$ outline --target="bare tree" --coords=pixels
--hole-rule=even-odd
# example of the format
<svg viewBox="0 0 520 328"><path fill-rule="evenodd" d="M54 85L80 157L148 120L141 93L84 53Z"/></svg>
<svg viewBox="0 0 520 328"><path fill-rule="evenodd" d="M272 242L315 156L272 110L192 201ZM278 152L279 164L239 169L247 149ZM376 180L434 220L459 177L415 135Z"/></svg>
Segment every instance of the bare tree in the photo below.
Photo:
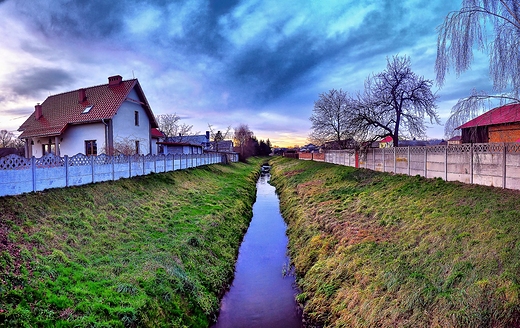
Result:
<svg viewBox="0 0 520 328"><path fill-rule="evenodd" d="M159 130L167 137L179 137L191 135L200 133L198 132L192 132L193 125L189 125L184 123L180 124L181 118L175 113L173 114L165 114L157 115L156 118L159 126Z"/></svg>
<svg viewBox="0 0 520 328"><path fill-rule="evenodd" d="M224 132L220 131L221 130L215 131L214 127L210 124L208 124L208 128L210 132L210 139L213 143L215 151L219 152L219 143L224 140L226 140L229 136L231 130L231 126L228 126Z"/></svg>
<svg viewBox="0 0 520 328"><path fill-rule="evenodd" d="M234 128L234 135L233 139L236 146L244 146L247 142L253 135L253 133L249 128L247 124L240 124L240 125Z"/></svg>
<svg viewBox="0 0 520 328"><path fill-rule="evenodd" d="M249 128L247 124L240 124L239 126L235 127L234 132L234 138L233 136L234 144L238 147L240 147L240 151L239 155L241 160L244 160L251 155L251 153L255 153L254 152L254 143L250 142L254 135L252 131ZM251 152L251 146L253 149L253 151Z"/></svg>
<svg viewBox="0 0 520 328"><path fill-rule="evenodd" d="M314 104L313 114L310 118L312 125L312 131L309 137L312 143L321 144L328 142L334 141L341 145L341 140L345 140L353 137L355 133L352 129L352 125L350 121L355 105L355 101L348 94L342 90L338 90L332 89L325 93L320 94L318 99Z"/></svg>
<svg viewBox="0 0 520 328"><path fill-rule="evenodd" d="M114 142L113 151L116 155L120 154L125 156L134 155L139 155L141 152L141 145L145 145L146 141L147 140L133 137L120 137Z"/></svg>
<svg viewBox="0 0 520 328"><path fill-rule="evenodd" d="M13 133L6 130L0 130L0 148L15 147L14 145L13 147L13 141L15 138L14 134Z"/></svg>
<svg viewBox="0 0 520 328"><path fill-rule="evenodd" d="M399 139L404 135L410 138L417 137L424 137L426 128L425 117L429 117L430 123L439 123L439 119L435 109L437 96L431 91L433 82L417 75L412 71L410 59L406 56L393 56L392 59L387 58L387 67L383 72L370 76L365 82L365 92L360 96L356 107L356 111L350 122L352 126L351 130L356 131L358 141L368 141L387 136L392 136L394 145L398 147Z"/></svg>
<svg viewBox="0 0 520 328"><path fill-rule="evenodd" d="M449 13L439 28L435 69L437 74L437 83L442 86L447 73L452 65L457 75L469 69L473 61L473 53L475 49L489 56L490 60L489 68L495 94L491 95L474 90L470 96L460 99L452 109L452 114L445 127L446 135L452 135L454 128L477 116L494 104L498 101L502 104L509 102L519 102L520 78L520 45L518 41L520 34L520 3L516 0L463 0L460 10Z"/></svg>

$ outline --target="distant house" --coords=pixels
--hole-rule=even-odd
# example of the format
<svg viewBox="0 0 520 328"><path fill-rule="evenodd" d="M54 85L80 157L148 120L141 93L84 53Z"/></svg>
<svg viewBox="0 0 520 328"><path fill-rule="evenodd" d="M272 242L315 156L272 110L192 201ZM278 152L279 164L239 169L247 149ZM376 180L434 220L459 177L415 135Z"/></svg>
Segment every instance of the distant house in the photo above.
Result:
<svg viewBox="0 0 520 328"><path fill-rule="evenodd" d="M19 129L23 133L18 137L25 141L25 153L27 157L35 156L40 157L49 153L53 153L59 156L67 155L71 156L80 153L88 155L98 155L104 153L109 155L126 152L137 154L143 154L156 153L157 147L152 146L152 129L158 126L144 93L137 79L123 81L121 76L117 75L109 77L107 84L84 88L50 96L43 103L35 105L35 110Z"/></svg>
<svg viewBox="0 0 520 328"><path fill-rule="evenodd" d="M515 142L520 140L520 104L509 104L507 105L495 108L471 120L456 128L462 130L461 141L463 143L486 143Z"/></svg>
<svg viewBox="0 0 520 328"><path fill-rule="evenodd" d="M184 142L172 142L165 141L157 143L161 150L161 154L203 154L203 147L200 145L195 145L190 143Z"/></svg>
<svg viewBox="0 0 520 328"><path fill-rule="evenodd" d="M233 141L231 140L223 140L218 142L212 141L210 146L210 150L214 151L223 152L234 152L234 148Z"/></svg>
<svg viewBox="0 0 520 328"><path fill-rule="evenodd" d="M159 153L164 154L201 154L205 151L209 150L211 146L210 139L209 130L203 135L190 135L184 136L180 135L178 136L165 138L164 140L157 142L160 149Z"/></svg>
<svg viewBox="0 0 520 328"><path fill-rule="evenodd" d="M301 147L299 151L302 152L311 153L315 153L319 152L320 147L317 146L311 143L306 145L302 147Z"/></svg>
<svg viewBox="0 0 520 328"><path fill-rule="evenodd" d="M390 136L388 136L379 141L379 148L386 148L393 147L393 138Z"/></svg>
<svg viewBox="0 0 520 328"><path fill-rule="evenodd" d="M443 145L447 145L447 142L443 139L418 140L414 139L412 140L400 140L399 143L399 147L419 147L430 146Z"/></svg>
<svg viewBox="0 0 520 328"><path fill-rule="evenodd" d="M358 143L353 139L352 138L348 139L339 141L333 141L325 142L321 147L325 150L331 150L350 149L354 149L358 147Z"/></svg>
<svg viewBox="0 0 520 328"><path fill-rule="evenodd" d="M462 143L462 137L460 136L455 136L453 137L449 139L448 138L447 144L450 145L457 145Z"/></svg>

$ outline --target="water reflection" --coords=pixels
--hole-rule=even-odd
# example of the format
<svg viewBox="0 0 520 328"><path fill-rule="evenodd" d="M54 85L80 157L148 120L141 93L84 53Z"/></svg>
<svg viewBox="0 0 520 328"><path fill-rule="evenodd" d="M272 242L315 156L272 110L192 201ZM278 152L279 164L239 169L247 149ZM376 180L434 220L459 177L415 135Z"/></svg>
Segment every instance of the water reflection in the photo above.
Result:
<svg viewBox="0 0 520 328"><path fill-rule="evenodd" d="M295 300L296 290L294 286L294 277L289 275L284 277L283 273L289 263L289 259L286 254L287 246L286 226L279 210L279 201L275 192L275 188L268 183L270 175L266 174L261 176L257 183L257 197L253 209L253 218L240 248L233 284L222 300L220 314L217 322L213 327L221 328L228 327L276 327L291 328L302 327L302 321L301 314Z"/></svg>

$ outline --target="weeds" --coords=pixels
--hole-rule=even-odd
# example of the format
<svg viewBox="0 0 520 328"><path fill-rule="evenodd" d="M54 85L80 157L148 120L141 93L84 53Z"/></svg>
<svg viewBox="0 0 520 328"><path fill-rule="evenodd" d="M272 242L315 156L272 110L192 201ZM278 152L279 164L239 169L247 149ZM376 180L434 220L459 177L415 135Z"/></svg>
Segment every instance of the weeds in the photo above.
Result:
<svg viewBox="0 0 520 328"><path fill-rule="evenodd" d="M256 178L260 169L261 159L255 159L249 164L214 165L115 181L0 198L0 322L0 326L37 326L184 327L207 327L219 307L218 297L231 278L240 242L248 226L252 213Z"/></svg>
<svg viewBox="0 0 520 328"><path fill-rule="evenodd" d="M304 306L304 315L316 325L355 327L508 327L520 325L520 211L519 192L481 186L450 183L441 180L388 174L324 163L278 158L270 160L272 177L271 181L277 188L283 215L288 224L289 250L302 293L296 297Z"/></svg>

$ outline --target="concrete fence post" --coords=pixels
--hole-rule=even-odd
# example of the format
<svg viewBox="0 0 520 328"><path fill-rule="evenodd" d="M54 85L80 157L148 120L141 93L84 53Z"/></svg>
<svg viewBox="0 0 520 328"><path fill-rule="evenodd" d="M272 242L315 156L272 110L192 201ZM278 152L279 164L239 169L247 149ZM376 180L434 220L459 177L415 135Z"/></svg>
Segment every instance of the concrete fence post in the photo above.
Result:
<svg viewBox="0 0 520 328"><path fill-rule="evenodd" d="M31 157L31 161L32 179L32 186L33 192L36 192L36 163L35 156L33 156Z"/></svg>
<svg viewBox="0 0 520 328"><path fill-rule="evenodd" d="M383 168L383 172L386 172L386 147L383 147L382 150L382 154L383 152L382 156ZM375 163L374 165L374 171L375 169Z"/></svg>
<svg viewBox="0 0 520 328"><path fill-rule="evenodd" d="M112 180L113 181L115 181L115 155L110 155L111 161Z"/></svg>
<svg viewBox="0 0 520 328"><path fill-rule="evenodd" d="M90 156L91 162L91 169L92 179L92 183L96 182L95 181L95 171L94 167L95 163L94 160L94 156Z"/></svg>
<svg viewBox="0 0 520 328"><path fill-rule="evenodd" d="M474 145L472 142L470 145L470 184L473 184L474 166Z"/></svg>
<svg viewBox="0 0 520 328"><path fill-rule="evenodd" d="M446 144L444 147L444 180L447 181L448 181L448 147Z"/></svg>
<svg viewBox="0 0 520 328"><path fill-rule="evenodd" d="M69 170L68 157L66 154L64 157L65 175L65 186L68 187L69 185Z"/></svg>
<svg viewBox="0 0 520 328"><path fill-rule="evenodd" d="M503 143L502 146L503 146L502 153L502 164L503 162L502 169L502 177L503 181L502 186L505 190L506 187L506 183L507 177L506 178L507 171L506 158L507 154L506 147L507 147L506 143Z"/></svg>
<svg viewBox="0 0 520 328"><path fill-rule="evenodd" d="M407 170L409 177L411 174L411 165L410 161L411 163L410 152L410 146L408 146L407 149Z"/></svg>
<svg viewBox="0 0 520 328"><path fill-rule="evenodd" d="M129 172L129 177L132 177L132 170L131 168L132 164L131 160L132 156L128 155Z"/></svg>
<svg viewBox="0 0 520 328"><path fill-rule="evenodd" d="M396 170L396 157L397 147L393 147L393 170L394 174L397 173Z"/></svg>
<svg viewBox="0 0 520 328"><path fill-rule="evenodd" d="M424 177L427 178L427 148L425 145L424 150Z"/></svg>

